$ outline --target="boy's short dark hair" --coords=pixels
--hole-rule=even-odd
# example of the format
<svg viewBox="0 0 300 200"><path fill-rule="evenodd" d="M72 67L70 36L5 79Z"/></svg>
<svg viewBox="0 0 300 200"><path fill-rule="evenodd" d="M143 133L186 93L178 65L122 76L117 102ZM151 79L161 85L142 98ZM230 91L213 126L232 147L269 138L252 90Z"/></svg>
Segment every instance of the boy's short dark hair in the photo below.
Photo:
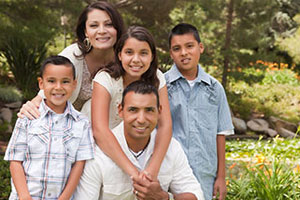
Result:
<svg viewBox="0 0 300 200"><path fill-rule="evenodd" d="M75 68L72 62L67 58L63 56L57 55L55 56L51 56L45 59L40 68L40 75L42 78L46 67L48 64L59 65L63 65L70 66L72 68L73 74L73 79L75 80L76 75L75 70Z"/></svg>
<svg viewBox="0 0 300 200"><path fill-rule="evenodd" d="M195 39L196 39L199 44L201 41L199 34L199 33L196 27L190 24L186 23L180 23L173 27L173 28L169 34L168 40L169 44L169 47L171 47L171 40L173 36L178 35L183 35L188 33L192 33L193 34Z"/></svg>
<svg viewBox="0 0 300 200"><path fill-rule="evenodd" d="M121 106L124 107L124 99L127 93L132 91L137 94L155 94L157 101L157 107L158 109L160 104L159 100L159 96L158 91L155 86L152 85L144 81L140 80L133 82L126 87L123 92L122 97Z"/></svg>

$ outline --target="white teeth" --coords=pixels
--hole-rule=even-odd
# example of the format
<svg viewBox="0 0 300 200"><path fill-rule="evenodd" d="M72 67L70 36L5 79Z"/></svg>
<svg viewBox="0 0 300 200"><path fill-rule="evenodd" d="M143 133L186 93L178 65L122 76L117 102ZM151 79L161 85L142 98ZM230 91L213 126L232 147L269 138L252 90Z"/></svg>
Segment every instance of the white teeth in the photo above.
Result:
<svg viewBox="0 0 300 200"><path fill-rule="evenodd" d="M106 41L110 39L107 37L105 38L97 38L98 41Z"/></svg>
<svg viewBox="0 0 300 200"><path fill-rule="evenodd" d="M182 60L183 64L185 64L189 63L190 59L187 58Z"/></svg>
<svg viewBox="0 0 300 200"><path fill-rule="evenodd" d="M134 70L138 70L142 68L141 66L132 66L130 67Z"/></svg>
<svg viewBox="0 0 300 200"><path fill-rule="evenodd" d="M56 98L60 98L64 96L63 94L53 94Z"/></svg>
<svg viewBox="0 0 300 200"><path fill-rule="evenodd" d="M141 130L145 130L147 128L143 127L136 127L136 129Z"/></svg>

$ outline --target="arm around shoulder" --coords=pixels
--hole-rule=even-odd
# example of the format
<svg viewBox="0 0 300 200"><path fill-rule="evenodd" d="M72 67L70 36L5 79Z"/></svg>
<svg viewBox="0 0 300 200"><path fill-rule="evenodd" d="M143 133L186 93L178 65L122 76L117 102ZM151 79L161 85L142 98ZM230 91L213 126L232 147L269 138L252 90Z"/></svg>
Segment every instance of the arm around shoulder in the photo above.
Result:
<svg viewBox="0 0 300 200"><path fill-rule="evenodd" d="M109 92L107 91L105 87L94 81L93 85L92 102L91 113L92 111L92 129L95 140L97 144L105 154L109 156L112 160L128 174L131 176L137 176L138 171L135 167L129 160L121 148L116 138L112 132L109 127L109 113L111 97Z"/></svg>

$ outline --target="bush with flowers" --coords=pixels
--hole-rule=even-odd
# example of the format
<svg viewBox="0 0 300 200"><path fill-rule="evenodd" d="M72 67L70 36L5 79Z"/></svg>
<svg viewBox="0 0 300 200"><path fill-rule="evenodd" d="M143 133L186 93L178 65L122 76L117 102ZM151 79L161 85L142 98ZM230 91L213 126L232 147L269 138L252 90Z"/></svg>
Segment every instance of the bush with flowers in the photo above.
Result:
<svg viewBox="0 0 300 200"><path fill-rule="evenodd" d="M272 116L278 117L285 120L296 123L300 122L300 76L293 71L296 66L289 66L283 63L266 62L259 60L254 63L250 63L249 66L243 68L239 67L229 71L229 84L227 88L227 96L231 109L235 115L244 119L245 120L249 120L252 113L259 113L263 114L265 118ZM213 67L209 67L208 72L214 75L218 75L218 70Z"/></svg>
<svg viewBox="0 0 300 200"><path fill-rule="evenodd" d="M227 169L227 183L228 193L226 199L231 200L293 200L300 199L300 159L299 155L300 151L300 139L295 139L290 140L277 137L267 141L261 139L257 141L229 141L226 146Z"/></svg>

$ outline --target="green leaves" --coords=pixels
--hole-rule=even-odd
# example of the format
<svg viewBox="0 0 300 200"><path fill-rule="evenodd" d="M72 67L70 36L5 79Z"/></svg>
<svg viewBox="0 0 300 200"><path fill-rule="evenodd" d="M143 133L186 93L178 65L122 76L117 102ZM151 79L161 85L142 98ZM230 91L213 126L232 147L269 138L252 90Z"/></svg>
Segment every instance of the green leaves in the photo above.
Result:
<svg viewBox="0 0 300 200"><path fill-rule="evenodd" d="M45 44L35 45L36 44L31 44L23 39L18 37L11 37L13 38L8 38L5 42L1 51L2 54L6 59L14 76L16 82L16 86L22 91L23 97L27 100L32 99L36 94L38 90L37 83L37 79L40 66L46 55L46 51Z"/></svg>
<svg viewBox="0 0 300 200"><path fill-rule="evenodd" d="M251 199L264 200L284 200L288 199L292 200L300 198L300 169L299 165L300 139L286 140L280 138L276 138L271 141L261 141L263 140L255 141L228 141L226 149L228 152L226 156L232 162L234 162L228 169L229 176L227 180L228 182L228 192L227 199L234 200L247 200Z"/></svg>

